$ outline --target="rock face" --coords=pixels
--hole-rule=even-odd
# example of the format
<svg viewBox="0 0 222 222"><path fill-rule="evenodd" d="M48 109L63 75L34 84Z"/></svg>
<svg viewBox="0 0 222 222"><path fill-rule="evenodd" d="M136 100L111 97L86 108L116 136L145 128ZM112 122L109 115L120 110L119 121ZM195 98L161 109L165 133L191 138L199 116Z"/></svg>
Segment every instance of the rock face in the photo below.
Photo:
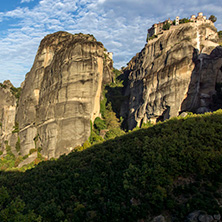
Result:
<svg viewBox="0 0 222 222"><path fill-rule="evenodd" d="M4 83L0 85L0 96L1 100L0 105L0 138L1 148L4 150L6 144L10 145L14 147L17 139L17 135L13 135L12 132L14 129L15 124L16 104L17 100L15 96L12 92L11 87L13 87L13 86L9 80L5 81L4 82Z"/></svg>
<svg viewBox="0 0 222 222"><path fill-rule="evenodd" d="M112 60L104 58L104 48L102 43L96 41L93 36L80 34L74 35L64 32L58 32L47 36L43 39L40 45L31 71L26 75L16 115L16 120L19 124L19 132L21 151L22 156L28 154L30 149L41 147L43 155L49 158L54 157L58 157L62 154L70 152L75 147L80 145L88 139L90 135L90 120L93 121L96 117L100 115L100 99L102 84L112 81L111 71L112 65Z"/></svg>
<svg viewBox="0 0 222 222"><path fill-rule="evenodd" d="M128 98L122 106L121 113L127 120L129 130L149 121L154 122L167 119L171 117L179 115L183 111L201 112L210 111L213 98L213 96L216 93L215 88L216 83L222 82L222 48L218 46L217 42L218 38L217 31L213 24L209 23L187 23L176 26L172 26L170 30L166 31L157 38L149 41L140 53L137 54L129 63L127 68L125 68L125 74L127 78L125 89L125 96Z"/></svg>

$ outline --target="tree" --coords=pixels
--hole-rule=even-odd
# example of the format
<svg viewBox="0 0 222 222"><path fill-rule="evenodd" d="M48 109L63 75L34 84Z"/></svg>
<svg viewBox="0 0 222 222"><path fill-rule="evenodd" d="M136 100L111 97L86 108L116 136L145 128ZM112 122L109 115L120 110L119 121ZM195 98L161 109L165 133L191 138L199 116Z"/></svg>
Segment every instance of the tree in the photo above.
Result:
<svg viewBox="0 0 222 222"><path fill-rule="evenodd" d="M169 25L171 24L167 22L167 23L163 25L163 30L169 30L171 25Z"/></svg>
<svg viewBox="0 0 222 222"><path fill-rule="evenodd" d="M211 15L209 18L209 20L213 22L214 24L217 20L217 18L213 15Z"/></svg>
<svg viewBox="0 0 222 222"><path fill-rule="evenodd" d="M1 188L0 186L0 221L13 221L18 222L33 221L40 222L42 221L40 216L38 216L32 211L25 212L25 203L19 198L21 197L16 197L13 201L8 192L6 188L2 186Z"/></svg>
<svg viewBox="0 0 222 222"><path fill-rule="evenodd" d="M184 18L179 20L179 24L189 23L190 21L188 18Z"/></svg>
<svg viewBox="0 0 222 222"><path fill-rule="evenodd" d="M219 31L218 33L219 39L222 39L222 31Z"/></svg>

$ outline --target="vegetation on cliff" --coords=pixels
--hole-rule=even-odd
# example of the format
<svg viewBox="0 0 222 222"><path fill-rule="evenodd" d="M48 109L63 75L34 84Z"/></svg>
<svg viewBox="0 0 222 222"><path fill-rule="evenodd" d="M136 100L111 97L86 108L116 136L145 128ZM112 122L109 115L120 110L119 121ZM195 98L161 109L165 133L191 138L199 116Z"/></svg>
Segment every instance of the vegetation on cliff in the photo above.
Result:
<svg viewBox="0 0 222 222"><path fill-rule="evenodd" d="M148 219L161 213L173 216L178 221L182 221L188 213L198 209L205 210L210 213L222 213L220 205L221 199L222 178L221 173L222 167L222 109L213 113L208 113L201 115L188 115L184 118L180 117L174 118L146 129L141 129L94 146L81 152L74 151L68 155L61 156L58 160L53 160L39 163L36 167L23 173L17 172L0 172L0 187L4 186L12 199L19 197L24 204L24 213L31 212L41 216L43 221L136 221L140 219ZM0 210L2 212L7 206L3 206Z"/></svg>

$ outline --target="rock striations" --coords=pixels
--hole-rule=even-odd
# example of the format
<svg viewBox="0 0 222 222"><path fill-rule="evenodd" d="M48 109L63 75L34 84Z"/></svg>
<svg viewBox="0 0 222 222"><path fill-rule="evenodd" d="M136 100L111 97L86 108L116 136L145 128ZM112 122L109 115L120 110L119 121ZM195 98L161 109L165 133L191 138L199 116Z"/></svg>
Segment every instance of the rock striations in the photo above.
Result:
<svg viewBox="0 0 222 222"><path fill-rule="evenodd" d="M41 42L33 66L30 71L26 76L20 98L18 104L15 120L19 127L20 151L21 155L27 155L31 149L41 147L43 156L50 158L53 157L58 157L64 153L68 153L77 146L82 144L90 137L90 121L94 121L95 118L100 115L100 100L102 85L111 81L112 79L111 71L112 67L112 60L104 56L104 46L91 35L78 34L74 35L64 32L58 32L47 36ZM11 103L14 103L14 99Z"/></svg>
<svg viewBox="0 0 222 222"><path fill-rule="evenodd" d="M1 138L1 146L4 151L9 146L23 156L29 154L31 149L39 149L46 158L57 157L72 150L77 146L81 145L89 138L91 127L90 122L100 115L100 108L101 90L103 85L112 81L112 59L101 43L97 41L92 35L77 34L73 35L66 32L58 32L47 36L43 39L39 47L33 66L23 82L20 99L15 94L15 88L7 81L0 85L0 93L2 100L0 104ZM216 107L214 103L216 90L222 81L222 48L217 45L218 35L215 26L211 23L189 23L173 26L148 42L142 51L133 58L125 69L125 96L126 100L123 104L121 110L121 116L125 117L129 130L149 121L154 122L176 116L183 112L190 111L200 113L212 110Z"/></svg>
<svg viewBox="0 0 222 222"><path fill-rule="evenodd" d="M200 113L211 110L213 100L213 96L216 93L215 88L216 83L222 82L222 48L218 46L217 42L218 38L217 31L212 23L191 23L181 24L177 26L171 26L170 30L165 31L147 43L140 53L133 58L125 69L125 74L127 79L125 89L125 95L127 99L122 107L121 113L127 120L128 128L132 130L135 126L139 126L149 121L154 122L167 119L171 117L176 116L185 111L199 112Z"/></svg>
<svg viewBox="0 0 222 222"><path fill-rule="evenodd" d="M12 148L15 148L15 144L17 139L17 135L13 133L14 131L15 122L16 108L17 100L15 96L12 92L11 87L13 87L13 86L9 80L5 81L4 82L4 83L0 85L0 96L1 100L0 105L0 142L2 147L5 152L6 150L6 145L8 144L12 145Z"/></svg>

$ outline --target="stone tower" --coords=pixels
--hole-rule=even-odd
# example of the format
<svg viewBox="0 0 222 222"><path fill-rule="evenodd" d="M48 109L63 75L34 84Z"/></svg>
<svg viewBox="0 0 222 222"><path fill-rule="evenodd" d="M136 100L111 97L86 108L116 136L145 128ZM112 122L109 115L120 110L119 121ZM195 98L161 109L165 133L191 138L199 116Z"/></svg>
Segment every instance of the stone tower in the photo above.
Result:
<svg viewBox="0 0 222 222"><path fill-rule="evenodd" d="M179 25L179 16L177 16L175 21L175 25Z"/></svg>

